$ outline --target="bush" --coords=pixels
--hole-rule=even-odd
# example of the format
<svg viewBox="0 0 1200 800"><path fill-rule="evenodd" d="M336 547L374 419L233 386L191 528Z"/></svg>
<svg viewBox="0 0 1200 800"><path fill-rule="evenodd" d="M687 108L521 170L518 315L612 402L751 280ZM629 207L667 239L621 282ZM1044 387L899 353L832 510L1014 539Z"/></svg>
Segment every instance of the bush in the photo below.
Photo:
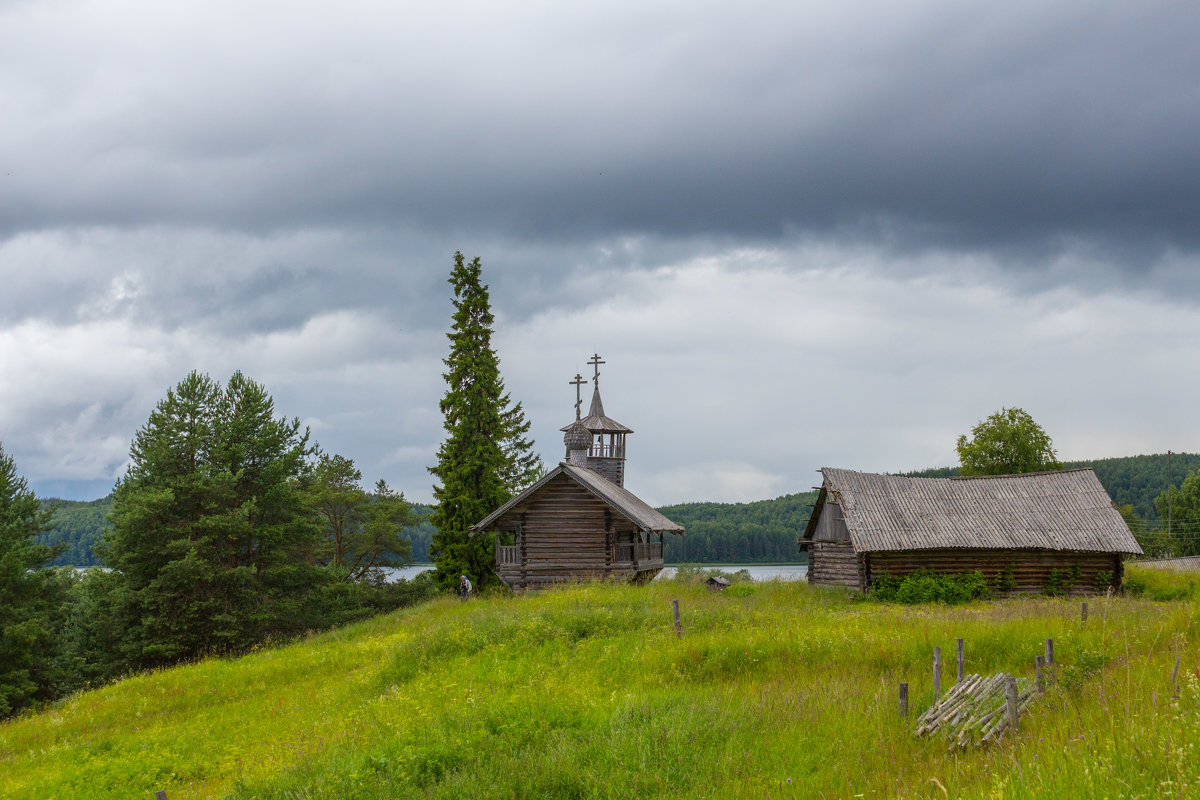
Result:
<svg viewBox="0 0 1200 800"><path fill-rule="evenodd" d="M732 583L749 582L753 580L748 570L743 569L736 572L729 572L716 568L707 568L696 565L679 564L676 568L676 572L672 579L677 582L684 583L704 583L711 578L716 577L724 578Z"/></svg>
<svg viewBox="0 0 1200 800"><path fill-rule="evenodd" d="M993 596L992 586L982 572L944 574L922 568L901 579L890 575L885 570L872 577L870 598L880 602L894 602L904 604L942 603L951 605L969 602L978 599L987 599Z"/></svg>
<svg viewBox="0 0 1200 800"><path fill-rule="evenodd" d="M1127 570L1124 582L1124 591L1134 597L1142 597L1161 602L1192 599L1200 597L1200 573L1171 571L1151 568L1142 568L1132 567Z"/></svg>

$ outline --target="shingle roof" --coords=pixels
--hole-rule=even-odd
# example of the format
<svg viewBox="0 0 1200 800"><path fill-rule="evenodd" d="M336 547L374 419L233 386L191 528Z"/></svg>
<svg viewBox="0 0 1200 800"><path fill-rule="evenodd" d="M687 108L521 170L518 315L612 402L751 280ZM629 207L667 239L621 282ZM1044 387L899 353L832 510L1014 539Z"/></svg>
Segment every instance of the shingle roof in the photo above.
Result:
<svg viewBox="0 0 1200 800"><path fill-rule="evenodd" d="M810 539L827 496L832 495L839 503L856 552L954 548L1038 549L1139 554L1143 552L1091 468L1013 475L960 478L916 478L825 468L823 489L804 537Z"/></svg>
<svg viewBox="0 0 1200 800"><path fill-rule="evenodd" d="M667 518L623 487L616 485L590 469L565 463L561 463L541 479L484 519L470 528L473 533L483 530L511 510L520 505L558 475L568 476L628 519L642 530L650 532L683 534L685 529Z"/></svg>
<svg viewBox="0 0 1200 800"><path fill-rule="evenodd" d="M598 388L595 386L588 416L580 420L592 433L634 433L631 429L605 415ZM560 429L565 432L576 423L572 423Z"/></svg>

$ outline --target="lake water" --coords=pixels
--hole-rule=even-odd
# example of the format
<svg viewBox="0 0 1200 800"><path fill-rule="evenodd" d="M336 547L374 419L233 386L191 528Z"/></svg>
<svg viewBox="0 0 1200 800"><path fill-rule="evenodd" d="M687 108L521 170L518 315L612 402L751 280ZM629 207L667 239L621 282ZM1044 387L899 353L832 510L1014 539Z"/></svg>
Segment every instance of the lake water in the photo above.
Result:
<svg viewBox="0 0 1200 800"><path fill-rule="evenodd" d="M804 579L807 573L807 565L801 564L766 565L728 565L707 564L699 566L705 569L714 568L731 573L746 569L754 581L777 580L794 581ZM422 572L432 569L433 564L419 564L403 568L387 569L388 580L412 579ZM666 566L655 580L659 580L673 577L677 568L673 566Z"/></svg>

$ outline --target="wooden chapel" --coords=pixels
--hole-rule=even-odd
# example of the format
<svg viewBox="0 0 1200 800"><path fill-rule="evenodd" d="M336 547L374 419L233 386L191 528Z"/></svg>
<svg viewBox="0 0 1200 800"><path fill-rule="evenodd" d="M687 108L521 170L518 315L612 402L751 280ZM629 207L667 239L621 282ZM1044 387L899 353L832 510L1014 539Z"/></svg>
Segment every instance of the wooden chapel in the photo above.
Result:
<svg viewBox="0 0 1200 800"><path fill-rule="evenodd" d="M533 588L562 582L598 579L621 579L639 583L650 581L662 570L664 534L683 535L685 530L624 488L626 437L634 431L605 415L598 384L602 361L597 353L588 363L594 367L592 398L588 416L581 418L581 386L587 383L578 373L570 384L576 387L575 421L564 427L565 459L527 489L471 528L471 535L495 536L496 573L510 588Z"/></svg>

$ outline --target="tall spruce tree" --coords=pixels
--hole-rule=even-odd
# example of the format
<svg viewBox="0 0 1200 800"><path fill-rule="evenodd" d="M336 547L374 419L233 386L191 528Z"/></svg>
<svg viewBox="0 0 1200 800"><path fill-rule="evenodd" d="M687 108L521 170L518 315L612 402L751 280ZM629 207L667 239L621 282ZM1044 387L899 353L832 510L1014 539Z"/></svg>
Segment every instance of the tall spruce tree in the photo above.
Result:
<svg viewBox="0 0 1200 800"><path fill-rule="evenodd" d="M320 534L304 485L311 448L298 420L275 419L273 402L264 387L236 372L225 387L194 371L161 401L132 441L130 469L116 486L111 528L101 545L101 555L114 572L121 644L130 666L152 666L213 653L238 652L271 635L290 633L305 609L305 600L325 573L302 558Z"/></svg>
<svg viewBox="0 0 1200 800"><path fill-rule="evenodd" d="M52 572L43 566L58 553L55 549L35 542L35 537L49 529L50 512L43 509L23 477L18 474L13 459L0 447L0 719L34 703L53 699L55 692L58 647L55 633L57 606L61 599Z"/></svg>
<svg viewBox="0 0 1200 800"><path fill-rule="evenodd" d="M478 587L495 582L493 542L484 536L469 537L469 528L504 503L543 469L539 458L532 450L533 442L525 437L530 427L519 402L513 406L500 377L498 359L491 342L493 320L487 286L481 283L481 263L478 256L468 263L461 252L456 252L449 282L454 289L454 311L451 331L446 335L451 342L450 355L445 359L447 391L440 404L447 435L439 450L437 465L429 469L442 482L433 489L437 505L430 519L436 529L431 546L438 584L445 588L456 586L460 575L467 574Z"/></svg>

